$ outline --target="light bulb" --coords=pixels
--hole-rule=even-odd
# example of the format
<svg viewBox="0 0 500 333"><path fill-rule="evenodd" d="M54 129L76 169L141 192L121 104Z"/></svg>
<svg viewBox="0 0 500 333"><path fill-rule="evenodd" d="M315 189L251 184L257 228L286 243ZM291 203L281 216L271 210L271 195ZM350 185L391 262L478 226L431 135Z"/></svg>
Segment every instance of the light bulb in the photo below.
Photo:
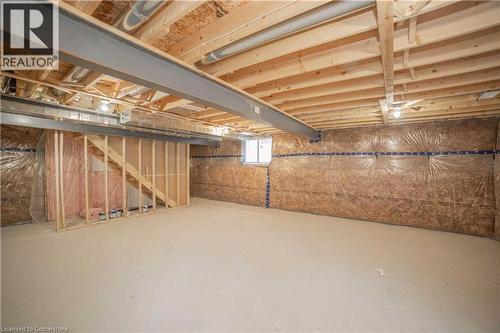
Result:
<svg viewBox="0 0 500 333"><path fill-rule="evenodd" d="M109 110L109 106L105 104L100 104L99 109L103 112L108 112Z"/></svg>

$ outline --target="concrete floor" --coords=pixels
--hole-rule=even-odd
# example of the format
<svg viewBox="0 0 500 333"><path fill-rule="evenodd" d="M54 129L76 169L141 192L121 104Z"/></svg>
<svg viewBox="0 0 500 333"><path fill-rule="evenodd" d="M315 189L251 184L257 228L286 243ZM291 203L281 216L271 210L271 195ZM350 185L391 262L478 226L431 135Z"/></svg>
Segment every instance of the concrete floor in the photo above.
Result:
<svg viewBox="0 0 500 333"><path fill-rule="evenodd" d="M36 224L1 228L2 270L2 326L67 326L71 332L158 331L186 332L191 331L234 331L425 332L500 332L500 243L489 239L463 235L253 207L193 198L191 207L58 234Z"/></svg>

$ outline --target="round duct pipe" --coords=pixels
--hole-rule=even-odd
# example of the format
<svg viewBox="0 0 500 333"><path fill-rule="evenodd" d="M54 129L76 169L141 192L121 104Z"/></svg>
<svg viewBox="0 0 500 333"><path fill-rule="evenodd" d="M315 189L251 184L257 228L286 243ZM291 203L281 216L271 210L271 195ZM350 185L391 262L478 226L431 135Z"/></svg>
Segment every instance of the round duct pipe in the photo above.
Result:
<svg viewBox="0 0 500 333"><path fill-rule="evenodd" d="M130 32L134 30L153 14L164 2L156 0L148 0L146 1L136 1L132 7L123 17L123 18L117 26L121 30L125 32Z"/></svg>
<svg viewBox="0 0 500 333"><path fill-rule="evenodd" d="M156 0L148 0L144 1L136 1L134 4L122 17L114 26L120 30L124 32L129 33L136 29L139 26L155 12L164 2ZM72 72L65 81L68 82L78 82L88 75L90 71L87 69L77 66L72 70Z"/></svg>
<svg viewBox="0 0 500 333"><path fill-rule="evenodd" d="M195 65L203 65L213 63L224 58L234 55L272 41L314 26L339 17L360 9L374 4L374 0L361 0L359 1L346 1L329 3L315 9L292 18L283 22L277 24L257 33L234 42L228 45L218 49L208 54Z"/></svg>

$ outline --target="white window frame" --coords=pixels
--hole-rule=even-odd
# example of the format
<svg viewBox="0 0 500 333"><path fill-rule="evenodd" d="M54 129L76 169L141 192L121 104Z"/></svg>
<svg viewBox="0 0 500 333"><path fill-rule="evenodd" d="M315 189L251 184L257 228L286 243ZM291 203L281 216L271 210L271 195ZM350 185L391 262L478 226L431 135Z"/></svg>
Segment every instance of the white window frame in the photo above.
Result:
<svg viewBox="0 0 500 333"><path fill-rule="evenodd" d="M272 141L272 137L261 137L253 139L245 140L243 145L242 146L243 150L242 155L242 161L241 159L242 164L248 165L259 166L269 166L270 163L272 159ZM271 160L268 162L260 162L260 157L259 153L260 149L259 148L260 144L260 140L268 140L266 139L271 139ZM246 145L248 141L257 141L257 162L247 162L246 159Z"/></svg>

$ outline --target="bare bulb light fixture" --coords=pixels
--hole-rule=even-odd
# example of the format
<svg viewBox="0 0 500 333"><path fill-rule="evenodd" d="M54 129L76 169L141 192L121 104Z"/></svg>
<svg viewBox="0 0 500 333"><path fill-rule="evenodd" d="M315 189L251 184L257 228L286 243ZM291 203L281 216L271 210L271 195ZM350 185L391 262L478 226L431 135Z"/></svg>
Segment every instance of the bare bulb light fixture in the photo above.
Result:
<svg viewBox="0 0 500 333"><path fill-rule="evenodd" d="M401 115L400 108L395 108L393 114L392 114L394 118L400 118Z"/></svg>

